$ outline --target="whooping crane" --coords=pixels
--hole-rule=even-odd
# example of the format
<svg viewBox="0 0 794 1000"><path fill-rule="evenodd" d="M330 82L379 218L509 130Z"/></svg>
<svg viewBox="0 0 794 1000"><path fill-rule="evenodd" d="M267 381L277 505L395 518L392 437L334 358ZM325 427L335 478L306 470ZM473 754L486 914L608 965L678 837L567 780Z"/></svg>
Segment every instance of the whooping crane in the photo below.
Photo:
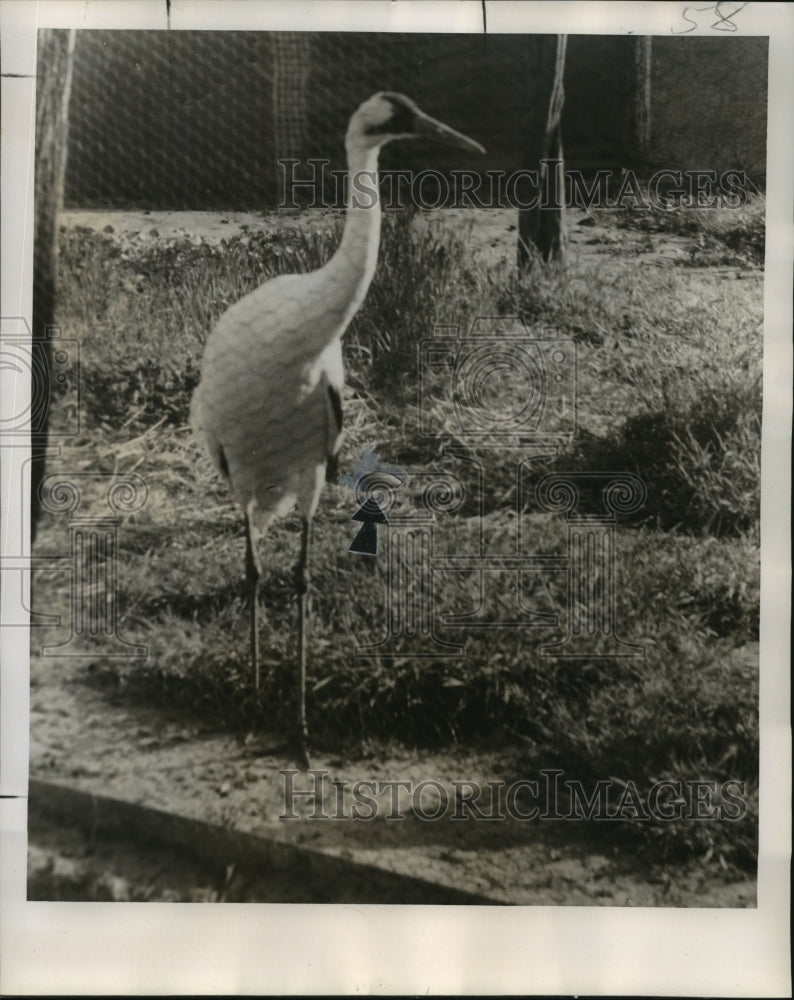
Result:
<svg viewBox="0 0 794 1000"><path fill-rule="evenodd" d="M376 190L379 149L393 139L431 137L471 151L486 152L481 145L423 113L412 100L400 94L381 91L363 103L351 117L345 140L348 166L348 195L344 232L338 249L325 265L312 273L277 276L229 307L211 332L202 361L201 380L192 400L191 421L195 434L224 478L244 513L246 532L246 576L249 588L251 654L256 689L260 682L259 637L259 585L262 572L257 543L274 519L288 513L296 503L303 527L295 583L298 600L298 703L297 738L302 760L308 765L308 738L305 707L307 590L311 523L326 475L339 447L342 424L343 365L340 339L365 297L376 267L380 237L381 210Z"/></svg>

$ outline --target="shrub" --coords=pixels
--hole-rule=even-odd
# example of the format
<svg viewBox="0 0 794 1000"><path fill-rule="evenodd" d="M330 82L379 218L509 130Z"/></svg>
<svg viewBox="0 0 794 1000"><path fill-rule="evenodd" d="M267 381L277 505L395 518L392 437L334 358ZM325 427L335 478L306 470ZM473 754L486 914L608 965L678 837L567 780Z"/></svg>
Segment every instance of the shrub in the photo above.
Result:
<svg viewBox="0 0 794 1000"><path fill-rule="evenodd" d="M662 529L678 528L698 534L737 535L757 528L760 512L760 459L761 407L760 376L726 377L700 386L694 373L692 379L665 387L663 408L647 410L632 416L603 439L583 435L566 467L636 472L647 487L647 502L638 516L649 518Z"/></svg>

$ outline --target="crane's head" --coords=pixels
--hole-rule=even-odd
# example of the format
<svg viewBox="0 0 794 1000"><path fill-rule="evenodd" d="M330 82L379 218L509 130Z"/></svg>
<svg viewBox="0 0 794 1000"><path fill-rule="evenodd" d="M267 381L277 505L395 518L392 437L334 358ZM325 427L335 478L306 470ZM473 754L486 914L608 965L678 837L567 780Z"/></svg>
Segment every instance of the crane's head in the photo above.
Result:
<svg viewBox="0 0 794 1000"><path fill-rule="evenodd" d="M363 103L351 117L345 143L362 148L376 148L394 139L413 138L430 138L471 151L485 154L485 149L480 144L422 112L414 102L402 94L384 91L376 94Z"/></svg>

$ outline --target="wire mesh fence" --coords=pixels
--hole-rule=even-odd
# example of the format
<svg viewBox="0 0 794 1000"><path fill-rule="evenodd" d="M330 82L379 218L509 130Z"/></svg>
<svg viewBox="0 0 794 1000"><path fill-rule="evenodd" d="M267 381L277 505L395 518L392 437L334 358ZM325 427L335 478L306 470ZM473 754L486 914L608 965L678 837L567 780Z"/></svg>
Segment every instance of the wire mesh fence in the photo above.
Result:
<svg viewBox="0 0 794 1000"><path fill-rule="evenodd" d="M430 113L480 141L489 150L477 169L512 171L526 164L524 125L541 92L532 36L433 34L79 31L75 57L66 199L69 206L231 209L274 208L283 192L279 159L327 160L327 170L344 169L343 135L351 112L375 90L404 91ZM712 39L654 39L645 79L638 79L637 38L611 36L571 36L568 47L562 131L567 165L582 170L663 167L745 168L762 175L765 158L766 40L762 38ZM388 171L397 155L401 167L416 171L430 165L426 152L420 148L384 151L382 167ZM704 104L690 83L718 75L723 79L718 98ZM651 122L638 122L638 90L650 92ZM434 149L432 167L450 170L455 155Z"/></svg>

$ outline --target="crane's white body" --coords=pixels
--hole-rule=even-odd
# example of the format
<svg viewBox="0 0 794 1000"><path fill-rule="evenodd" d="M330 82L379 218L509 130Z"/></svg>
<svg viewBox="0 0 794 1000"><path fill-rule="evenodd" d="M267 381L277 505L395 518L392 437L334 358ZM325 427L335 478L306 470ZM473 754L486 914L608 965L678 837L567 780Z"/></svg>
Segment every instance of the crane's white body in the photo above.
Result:
<svg viewBox="0 0 794 1000"><path fill-rule="evenodd" d="M341 396L344 378L340 339L365 296L376 267L380 228L380 205L349 205L342 242L326 266L308 274L279 276L256 289L227 310L213 330L205 349L200 383L190 410L193 428L217 469L228 477L234 495L259 535L274 518L285 515L297 502L301 515L310 518L315 512L328 460L338 449L340 431L329 388ZM351 169L377 170L377 149L361 150L347 149Z"/></svg>

